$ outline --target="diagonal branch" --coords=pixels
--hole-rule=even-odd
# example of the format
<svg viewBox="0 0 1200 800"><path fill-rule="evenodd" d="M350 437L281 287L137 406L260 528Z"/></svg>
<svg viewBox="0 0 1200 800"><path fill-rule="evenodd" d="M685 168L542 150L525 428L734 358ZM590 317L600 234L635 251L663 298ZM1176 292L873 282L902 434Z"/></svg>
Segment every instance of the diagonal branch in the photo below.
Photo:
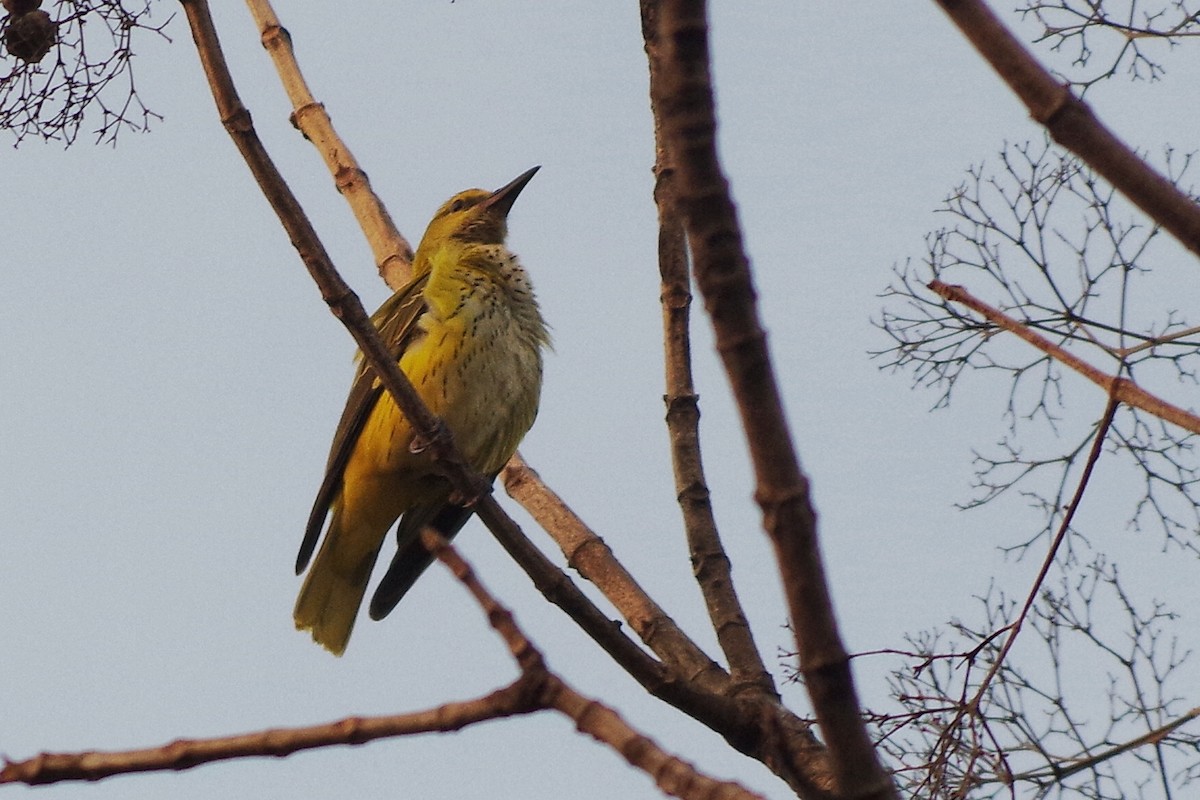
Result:
<svg viewBox="0 0 1200 800"><path fill-rule="evenodd" d="M971 699L960 707L956 713L957 717L976 712L989 687L1003 666L1006 658L1014 644L1034 603L1041 594L1043 584L1070 529L1070 525L1079 507L1101 453L1120 401L1115 396L1111 396L1106 407L1103 418L1097 426L1092 446L1071 500L1065 510L1058 531L1049 548L1039 571L1026 595L1026 599L1016 617L1007 627L1006 638ZM955 746L948 736L942 739L947 750ZM951 724L946 731L953 730L957 725ZM965 794L967 788L964 783L962 790Z"/></svg>
<svg viewBox="0 0 1200 800"><path fill-rule="evenodd" d="M608 548L518 455L500 473L506 489L559 544L571 565L598 587L667 665L651 659L629 641L545 556L519 533L488 517L491 507L503 514L492 498L485 498L478 512L509 553L527 571L547 598L562 608L650 693L719 733L736 750L764 764L806 799L829 800L831 780L827 750L816 740L809 723L798 718L773 695L738 691L728 675L691 641L630 576ZM617 645L610 650L610 638Z"/></svg>
<svg viewBox="0 0 1200 800"><path fill-rule="evenodd" d="M735 691L742 687L778 698L778 692L764 664L732 580L731 563L719 537L700 452L699 427L699 397L693 385L690 350L690 306L692 302L684 228L675 197L675 171L661 131L660 113L654 112L656 153L654 194L659 217L658 256L663 314L667 419L678 504L681 509L695 578L701 589L710 620L731 671ZM641 0L643 42L648 57L652 104L656 95L660 57L657 37L656 2Z"/></svg>
<svg viewBox="0 0 1200 800"><path fill-rule="evenodd" d="M419 435L426 441L454 487L464 497L480 497L491 491L488 483L468 468L455 447L450 433L443 423L427 409L389 352L358 298L338 273L305 212L266 151L253 126L249 112L241 102L226 63L206 0L180 0L183 7L222 122L240 152L334 315L342 322L358 345L363 355Z"/></svg>
<svg viewBox="0 0 1200 800"><path fill-rule="evenodd" d="M643 641L666 665L679 672L685 680L708 692L724 695L732 693L728 676L675 622L649 595L615 557L606 543L584 523L518 454L502 469L501 478L507 492L524 507L556 541L571 567L600 589Z"/></svg>
<svg viewBox="0 0 1200 800"><path fill-rule="evenodd" d="M1043 352L1067 366L1102 388L1119 402L1141 409L1193 433L1200 433L1200 416L1172 404L1148 392L1129 379L1108 374L1031 330L1025 325L973 296L962 286L946 284L936 279L928 283L928 288L947 300L965 305L992 323L1016 335Z"/></svg>
<svg viewBox="0 0 1200 800"><path fill-rule="evenodd" d="M290 34L281 24L268 0L246 0L259 30L263 46L271 55L284 88L293 106L292 122L314 146L322 157L334 178L336 186L351 208L374 255L379 274L391 289L397 290L407 283L411 274L412 248L396 227L383 203L373 190L366 174L333 127L324 105L316 101L305 81L295 57Z"/></svg>
<svg viewBox="0 0 1200 800"><path fill-rule="evenodd" d="M763 511L763 524L773 544L789 606L802 671L833 765L835 796L851 798L897 798L896 788L878 761L861 714L848 657L837 628L817 540L815 513L810 502L808 481L799 469L757 310L755 292L735 210L716 153L716 121L710 73L706 5L702 0L664 0L659 7L658 35L662 56L654 106L659 112L663 134L679 175L679 198L694 263L696 279L713 324L718 349L739 408L756 476L756 498Z"/></svg>
<svg viewBox="0 0 1200 800"><path fill-rule="evenodd" d="M991 66L1025 104L1034 120L1045 126L1055 141L1078 155L1135 204L1170 232L1192 252L1200 255L1200 208L1194 200L1153 169L1099 120L1087 104L1072 93L1069 87L1059 83L1000 21L982 0L936 0Z"/></svg>
<svg viewBox="0 0 1200 800"><path fill-rule="evenodd" d="M1089 756L1066 759L1056 762L1049 768L1042 768L1012 775L1012 782L1054 780L1060 782L1071 776L1093 768L1097 765L1123 754L1145 746L1157 744L1168 738L1175 730L1200 717L1200 707L1195 707L1168 723L1127 741L1113 746Z"/></svg>

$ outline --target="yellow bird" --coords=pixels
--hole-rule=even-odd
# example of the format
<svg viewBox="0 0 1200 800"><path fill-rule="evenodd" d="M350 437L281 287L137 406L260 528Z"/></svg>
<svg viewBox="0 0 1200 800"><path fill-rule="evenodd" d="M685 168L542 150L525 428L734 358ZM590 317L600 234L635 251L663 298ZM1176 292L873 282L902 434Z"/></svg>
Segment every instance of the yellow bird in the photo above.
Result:
<svg viewBox="0 0 1200 800"><path fill-rule="evenodd" d="M542 352L550 340L526 272L505 245L508 212L538 168L534 167L494 193L475 188L455 195L438 209L415 252L413 280L385 301L372 319L400 366L430 410L446 423L467 463L482 474L494 476L515 451L537 415L542 378ZM452 537L473 512L450 501L451 485L438 471L429 453L415 445L410 423L365 362L360 365L334 438L324 480L318 493L296 563L297 574L304 572L331 510L332 519L293 609L295 625L336 655L344 652L387 531L398 520L398 549L371 602L370 615L379 620L391 611L433 559L420 542L420 530L427 524Z"/></svg>

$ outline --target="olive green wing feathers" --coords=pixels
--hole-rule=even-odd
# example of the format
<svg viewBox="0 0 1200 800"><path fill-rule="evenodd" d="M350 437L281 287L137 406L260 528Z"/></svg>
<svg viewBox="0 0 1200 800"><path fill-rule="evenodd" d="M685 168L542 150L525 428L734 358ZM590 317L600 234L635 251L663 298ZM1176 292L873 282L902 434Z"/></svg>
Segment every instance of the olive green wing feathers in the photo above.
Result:
<svg viewBox="0 0 1200 800"><path fill-rule="evenodd" d="M384 390L369 365L362 361L359 366L333 440L325 474L309 517L304 538L296 560L296 574L302 573L308 564L321 534L328 511L340 492L344 470L366 422ZM371 318L396 361L420 333L417 321L425 309L424 292L429 276L428 271L393 294Z"/></svg>

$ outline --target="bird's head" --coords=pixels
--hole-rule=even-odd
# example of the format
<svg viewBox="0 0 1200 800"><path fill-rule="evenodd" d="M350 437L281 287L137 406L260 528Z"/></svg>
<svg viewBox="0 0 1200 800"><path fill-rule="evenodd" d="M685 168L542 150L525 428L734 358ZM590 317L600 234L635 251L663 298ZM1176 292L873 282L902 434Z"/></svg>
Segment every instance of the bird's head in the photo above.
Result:
<svg viewBox="0 0 1200 800"><path fill-rule="evenodd" d="M507 216L519 194L540 167L533 167L499 189L491 192L480 189L471 189L458 193L445 202L437 211L424 234L417 252L418 263L423 254L429 254L443 245L452 242L467 244L503 244L507 234Z"/></svg>

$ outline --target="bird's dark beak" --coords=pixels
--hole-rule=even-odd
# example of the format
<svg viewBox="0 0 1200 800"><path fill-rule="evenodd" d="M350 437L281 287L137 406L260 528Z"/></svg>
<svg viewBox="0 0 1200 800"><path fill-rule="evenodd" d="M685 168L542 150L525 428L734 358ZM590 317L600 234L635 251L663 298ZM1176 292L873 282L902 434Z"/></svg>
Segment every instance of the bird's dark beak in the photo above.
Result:
<svg viewBox="0 0 1200 800"><path fill-rule="evenodd" d="M534 166L501 188L493 192L483 203L484 207L490 210L494 210L503 217L507 216L519 194L540 168L540 166Z"/></svg>

